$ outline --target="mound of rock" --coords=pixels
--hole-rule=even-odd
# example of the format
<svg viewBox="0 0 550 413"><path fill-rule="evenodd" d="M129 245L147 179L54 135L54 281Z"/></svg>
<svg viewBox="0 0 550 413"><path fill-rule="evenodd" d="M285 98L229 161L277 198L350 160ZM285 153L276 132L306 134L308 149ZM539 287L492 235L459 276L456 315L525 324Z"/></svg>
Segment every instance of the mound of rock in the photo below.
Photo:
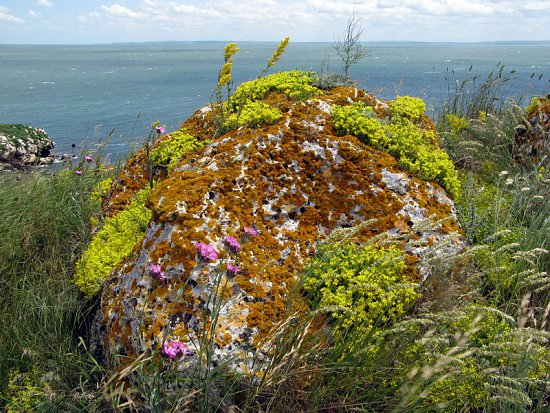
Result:
<svg viewBox="0 0 550 413"><path fill-rule="evenodd" d="M19 168L31 165L46 165L54 162L55 156L50 153L50 150L54 148L55 144L47 135L44 130L31 127L19 124L0 124L0 169L10 169Z"/></svg>
<svg viewBox="0 0 550 413"><path fill-rule="evenodd" d="M519 125L515 128L515 139L514 154L517 161L525 165L539 164L544 159L546 167L550 162L550 95L543 97L534 97L530 105L527 109L527 116L525 124Z"/></svg>
<svg viewBox="0 0 550 413"><path fill-rule="evenodd" d="M240 372L252 371L267 351L263 344L273 328L285 315L287 300L307 259L316 249L316 244L325 239L336 229L353 227L370 220L359 235L364 239L385 234L402 240L411 279L419 281L429 276L429 271L417 264L433 245L446 236L459 230L452 201L437 183L421 180L402 168L392 156L366 145L351 135L339 136L332 122L331 106L365 102L381 115L387 114L385 103L353 87L341 87L304 101L294 101L279 92L267 93L263 100L283 114L276 123L255 128L244 126L217 137L213 133L213 111L209 106L199 110L183 124L182 129L203 144L198 149L185 153L173 169L153 171L156 182L146 202L153 215L144 236L129 258L115 269L103 288L101 310L104 326L101 337L108 360L131 361L143 353L162 348L179 354L182 368L194 361L206 336L214 342L212 363L230 360L227 367ZM105 215L111 216L122 210L136 192L149 185L148 151L143 147L128 163L103 203ZM433 124L424 118L425 127L433 131ZM169 134L160 138L157 144L171 138ZM461 240L447 248L459 249ZM178 353L172 343L184 345ZM425 227L426 220L435 223L431 228ZM297 299L296 306L306 306Z"/></svg>

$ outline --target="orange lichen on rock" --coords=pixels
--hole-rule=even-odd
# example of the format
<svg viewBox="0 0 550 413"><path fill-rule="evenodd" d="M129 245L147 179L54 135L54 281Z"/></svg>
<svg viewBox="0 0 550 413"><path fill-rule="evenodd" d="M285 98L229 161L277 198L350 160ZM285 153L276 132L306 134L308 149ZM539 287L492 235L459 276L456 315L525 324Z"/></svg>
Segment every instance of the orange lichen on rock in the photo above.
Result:
<svg viewBox="0 0 550 413"><path fill-rule="evenodd" d="M281 93L269 93L264 100L280 110L283 116L277 123L254 129L243 127L216 138L208 120L209 108L198 111L183 124L186 132L211 142L181 157L176 166L157 182L147 201L153 217L141 246L105 285L102 302L102 313L106 324L105 347L107 356L112 357L123 349L125 354L138 354L161 344L165 337L198 344L203 331L216 317L215 356L218 360L233 354L232 366L240 371L247 361L234 355L260 351L262 341L285 314L288 297L306 260L315 250L316 242L325 239L334 229L352 227L374 218L375 222L361 232L364 238L383 233L394 235L416 231L416 225L426 220L450 219L443 226L421 231L413 236L432 242L458 229L452 202L438 185L420 180L400 168L394 157L362 144L354 135L337 136L331 122L331 106L367 102L379 113L388 112L385 103L355 88L343 87L310 100L294 102ZM129 182L136 178L142 186L147 167L142 148L129 162L119 181L123 181L128 189L120 190L116 185L105 204L106 211L111 211L124 204L125 192L133 190ZM403 242L411 274L426 277L413 267L425 250ZM150 264L160 265L167 281L154 280L147 270ZM230 247L226 241L228 235L239 241L240 248Z"/></svg>

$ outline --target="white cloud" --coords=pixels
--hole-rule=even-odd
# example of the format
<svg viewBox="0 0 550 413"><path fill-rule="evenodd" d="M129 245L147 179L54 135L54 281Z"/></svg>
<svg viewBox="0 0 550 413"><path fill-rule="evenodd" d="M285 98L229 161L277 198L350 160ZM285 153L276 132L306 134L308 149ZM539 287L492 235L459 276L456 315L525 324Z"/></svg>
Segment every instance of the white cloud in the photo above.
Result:
<svg viewBox="0 0 550 413"><path fill-rule="evenodd" d="M11 14L8 8L6 7L0 6L0 21L13 22L20 22L23 20Z"/></svg>
<svg viewBox="0 0 550 413"><path fill-rule="evenodd" d="M40 17L41 15L40 13L33 10L28 10L28 14L33 17Z"/></svg>
<svg viewBox="0 0 550 413"><path fill-rule="evenodd" d="M142 13L137 13L119 4L115 4L111 6L107 6L101 5L101 9L110 16L115 17L134 19L143 17Z"/></svg>
<svg viewBox="0 0 550 413"><path fill-rule="evenodd" d="M44 7L53 7L54 5L51 1L47 0L37 0L36 3L38 5Z"/></svg>
<svg viewBox="0 0 550 413"><path fill-rule="evenodd" d="M143 38L197 39L210 40L233 39L276 40L288 35L299 41L310 41L329 40L344 27L347 18L353 14L364 20L365 40L465 40L486 39L483 33L503 33L508 40L511 34L506 29L513 22L529 20L527 27L531 27L535 16L548 21L545 16L550 13L550 2L542 0L194 0L144 0L134 1L114 0L118 2L103 5L97 10L108 23L126 31L125 35ZM78 18L83 21L99 17L86 14Z"/></svg>
<svg viewBox="0 0 550 413"><path fill-rule="evenodd" d="M91 12L78 16L78 20L84 23L86 23L93 19L100 18L101 16L101 14L97 12Z"/></svg>

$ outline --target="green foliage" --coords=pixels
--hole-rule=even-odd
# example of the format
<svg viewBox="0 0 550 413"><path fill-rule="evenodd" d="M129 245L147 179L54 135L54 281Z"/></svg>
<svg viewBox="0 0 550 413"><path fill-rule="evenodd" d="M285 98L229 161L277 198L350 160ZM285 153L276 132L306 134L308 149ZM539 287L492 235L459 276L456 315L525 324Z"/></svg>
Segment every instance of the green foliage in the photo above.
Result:
<svg viewBox="0 0 550 413"><path fill-rule="evenodd" d="M90 197L92 202L100 202L102 198L106 195L110 188L113 181L113 179L111 178L107 178L97 183L92 192Z"/></svg>
<svg viewBox="0 0 550 413"><path fill-rule="evenodd" d="M4 135L9 138L13 137L16 139L21 139L24 143L30 139L37 140L35 139L42 140L49 139L45 131L44 130L35 128L20 124L0 124L0 134Z"/></svg>
<svg viewBox="0 0 550 413"><path fill-rule="evenodd" d="M452 129L455 133L459 133L469 127L469 122L463 117L458 117L453 114L447 114L446 117ZM480 112L480 116L483 117L483 114L482 116ZM485 121L486 119L486 114L485 116Z"/></svg>
<svg viewBox="0 0 550 413"><path fill-rule="evenodd" d="M48 395L53 392L47 380L41 380L40 371L36 365L29 371L23 374L17 370L10 372L8 379L6 410L7 413L15 413L39 411L39 407L43 404Z"/></svg>
<svg viewBox="0 0 550 413"><path fill-rule="evenodd" d="M169 134L169 138L164 140L155 146L151 153L152 164L157 167L163 167L171 170L177 163L180 158L186 153L197 149L207 143L203 141L199 141L194 137L186 133L182 130L178 130Z"/></svg>
<svg viewBox="0 0 550 413"><path fill-rule="evenodd" d="M420 326L428 320L419 320L415 328L398 329L405 346L396 354L400 361L410 369L406 380L403 375L396 377L396 384L401 381L400 388L407 392L402 404L420 410L438 406L438 411L455 412L465 408L469 411L502 411L502 400L511 393L515 394L515 398L504 403L523 408L532 403L531 397L544 391L544 381L547 374L550 354L544 345L545 339L534 330L518 328L514 319L490 307L468 306L456 311L432 315L429 330Z"/></svg>
<svg viewBox="0 0 550 413"><path fill-rule="evenodd" d="M402 250L392 246L385 248L372 245L360 246L352 244L342 245L323 245L316 255L308 264L304 272L303 287L309 298L314 309L335 308L340 310L332 312L332 316L342 321L341 326L345 329L353 325L360 324L370 330L374 324L385 323L402 315L406 310L419 296L414 284L402 284L408 281L402 274L406 266Z"/></svg>
<svg viewBox="0 0 550 413"><path fill-rule="evenodd" d="M142 190L136 194L134 199L125 210L106 220L104 225L93 238L89 246L76 265L76 271L73 281L87 297L92 297L99 292L103 283L115 266L125 258L132 250L135 244L142 239L151 216L150 210L145 207L145 200L149 190Z"/></svg>
<svg viewBox="0 0 550 413"><path fill-rule="evenodd" d="M298 70L281 72L259 78L255 80L242 83L237 89L229 101L232 108L236 109L241 105L247 102L262 100L268 92L273 91L283 93L293 100L304 100L321 93L320 90L313 86L312 74Z"/></svg>
<svg viewBox="0 0 550 413"><path fill-rule="evenodd" d="M377 149L386 151L395 157L401 165L417 175L421 179L435 181L444 187L453 197L459 193L460 184L454 165L447 154L437 146L435 132L425 129L421 129L417 123L420 119L425 107L421 99L402 97L389 104L390 111L393 115L388 119L378 119L375 115L373 109L361 102L348 106L333 106L332 116L335 127L342 133L347 133L355 135L365 143Z"/></svg>
<svg viewBox="0 0 550 413"><path fill-rule="evenodd" d="M273 55L269 58L265 67L258 78L252 81L243 83L236 91L232 97L231 92L232 56L239 51L235 43L228 44L225 49L224 56L224 63L219 73L217 86L213 93L216 97L216 104L212 105L214 110L214 121L216 128L215 134L219 136L231 129L244 125L257 127L263 123L273 123L281 116L277 109L269 109L266 104L254 103L263 99L267 91L279 89L293 99L306 98L305 86L296 81L297 75L278 78L264 75L280 59L290 40L287 36L279 44ZM226 86L226 101L224 102L222 90ZM310 78L308 88L317 90L311 84ZM283 81L287 83L286 86L281 85ZM241 120L241 115L246 118ZM299 70L294 72L301 73Z"/></svg>
<svg viewBox="0 0 550 413"><path fill-rule="evenodd" d="M52 399L52 395L34 397L33 386L37 387L37 392L46 391L42 377L47 376L51 388L57 396L62 395L66 400L82 396L94 368L87 363L75 340L76 328L82 321L88 309L83 307L78 290L70 281L75 267L75 262L90 239L89 219L92 214L99 212L99 203L90 201L90 195L98 183L117 172L84 170L82 176L77 176L68 168L60 171L31 171L23 173L0 173L0 232L0 328L0 411L4 411L5 403L11 403L12 410L20 411L16 399L37 403L45 398ZM68 407L72 402L67 401L67 407L42 411L86 411L78 408L72 410ZM8 392L8 376L11 371L14 380Z"/></svg>
<svg viewBox="0 0 550 413"><path fill-rule="evenodd" d="M422 99L409 96L398 96L394 101L390 101L388 105L388 109L392 117L404 117L416 122L420 120L426 109L425 104Z"/></svg>
<svg viewBox="0 0 550 413"><path fill-rule="evenodd" d="M243 107L240 115L236 113L232 113L227 119L226 126L229 129L233 129L245 125L256 128L264 124L273 124L283 116L278 109L270 107L268 104L262 101L252 101L246 103Z"/></svg>

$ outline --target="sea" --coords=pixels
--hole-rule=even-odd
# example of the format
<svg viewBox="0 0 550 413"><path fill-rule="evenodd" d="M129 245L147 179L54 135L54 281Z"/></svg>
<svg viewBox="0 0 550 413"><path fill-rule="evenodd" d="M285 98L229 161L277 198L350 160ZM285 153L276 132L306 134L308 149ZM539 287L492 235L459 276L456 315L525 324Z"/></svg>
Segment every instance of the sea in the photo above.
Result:
<svg viewBox="0 0 550 413"><path fill-rule="evenodd" d="M0 45L0 123L20 123L44 129L56 143L55 153L59 155L101 150L112 161L126 156L146 140L153 122L158 120L168 131L176 129L194 112L210 102L223 58L224 42L162 42L83 45ZM429 115L435 115L457 82L477 76L478 84L504 66L503 74L510 77L503 90L503 98L521 99L526 105L532 95L550 94L550 42L446 43L428 43L379 42L366 45L368 55L350 69L350 75L362 87L384 99L392 99L399 95L409 95L423 98L427 102ZM282 57L269 73L294 69L339 72L341 68L331 43L291 43ZM237 83L256 78L261 72L278 44L266 42L241 42L233 64L233 78Z"/></svg>

